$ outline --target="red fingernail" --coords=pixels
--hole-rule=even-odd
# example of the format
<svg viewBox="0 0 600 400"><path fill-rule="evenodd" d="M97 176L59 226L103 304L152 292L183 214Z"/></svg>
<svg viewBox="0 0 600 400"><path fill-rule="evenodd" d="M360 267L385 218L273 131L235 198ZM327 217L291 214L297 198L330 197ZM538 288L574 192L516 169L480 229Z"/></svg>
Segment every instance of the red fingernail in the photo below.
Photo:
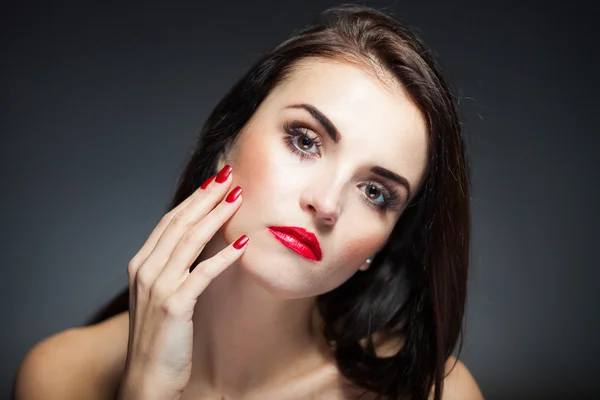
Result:
<svg viewBox="0 0 600 400"><path fill-rule="evenodd" d="M218 183L222 183L226 181L230 174L232 170L232 167L228 165L226 165L218 174L216 178L216 182Z"/></svg>
<svg viewBox="0 0 600 400"><path fill-rule="evenodd" d="M233 246L234 248L239 250L240 249L246 245L249 239L248 236L244 234L238 239L234 242Z"/></svg>
<svg viewBox="0 0 600 400"><path fill-rule="evenodd" d="M215 175L214 175L210 177L201 185L201 189L205 190L207 186L215 179Z"/></svg>
<svg viewBox="0 0 600 400"><path fill-rule="evenodd" d="M228 195L226 198L226 202L231 203L232 203L237 200L237 198L241 195L242 191L242 189L240 186L236 186Z"/></svg>

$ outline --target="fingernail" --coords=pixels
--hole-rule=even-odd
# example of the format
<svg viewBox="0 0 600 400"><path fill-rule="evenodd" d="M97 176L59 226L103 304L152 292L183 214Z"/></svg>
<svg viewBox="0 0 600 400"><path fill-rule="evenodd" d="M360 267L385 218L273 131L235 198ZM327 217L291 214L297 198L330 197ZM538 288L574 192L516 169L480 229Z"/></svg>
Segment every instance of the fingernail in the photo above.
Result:
<svg viewBox="0 0 600 400"><path fill-rule="evenodd" d="M201 189L205 190L207 186L215 179L215 175L214 175L210 177L201 185Z"/></svg>
<svg viewBox="0 0 600 400"><path fill-rule="evenodd" d="M241 195L242 191L242 189L240 186L236 186L228 195L226 198L226 202L231 203L232 203L237 200L237 198Z"/></svg>
<svg viewBox="0 0 600 400"><path fill-rule="evenodd" d="M232 167L228 165L226 165L218 174L216 177L216 182L218 183L222 183L226 181L230 174L232 170Z"/></svg>
<svg viewBox="0 0 600 400"><path fill-rule="evenodd" d="M247 243L249 239L247 235L244 234L234 242L233 247L238 250L245 246Z"/></svg>

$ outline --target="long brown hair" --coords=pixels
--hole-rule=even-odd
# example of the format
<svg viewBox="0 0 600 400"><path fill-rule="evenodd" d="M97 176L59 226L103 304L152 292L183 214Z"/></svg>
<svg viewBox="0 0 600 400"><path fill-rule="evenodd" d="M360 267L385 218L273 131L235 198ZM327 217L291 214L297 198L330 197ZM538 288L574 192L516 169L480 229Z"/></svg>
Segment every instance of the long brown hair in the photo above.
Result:
<svg viewBox="0 0 600 400"><path fill-rule="evenodd" d="M424 184L401 216L383 249L376 255L368 271L354 275L337 288L318 297L317 303L326 325L324 333L328 341L335 345L335 355L340 372L357 386L391 399L426 399L433 388L433 399L440 400L446 362L462 336L469 257L470 233L469 174L465 146L458 117L457 102L430 51L412 31L387 14L363 6L344 6L326 10L322 16L322 22L298 32L259 59L219 102L205 123L167 211L171 210L191 194L207 178L215 173L218 157L235 139L257 108L274 87L289 75L297 61L311 57L341 60L359 64L367 68L380 68L402 85L424 116L429 133L429 159ZM128 309L128 288L95 314L86 324L93 324ZM402 346L394 355L378 356L372 338L376 332L401 338Z"/></svg>

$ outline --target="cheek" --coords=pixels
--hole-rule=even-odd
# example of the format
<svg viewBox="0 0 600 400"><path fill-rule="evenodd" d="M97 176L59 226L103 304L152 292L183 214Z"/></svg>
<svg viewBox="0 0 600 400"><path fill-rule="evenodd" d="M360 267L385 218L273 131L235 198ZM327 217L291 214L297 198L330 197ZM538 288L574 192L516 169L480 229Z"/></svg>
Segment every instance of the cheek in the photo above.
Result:
<svg viewBox="0 0 600 400"><path fill-rule="evenodd" d="M258 140L253 140L251 137L240 143L240 149L233 160L231 160L231 164L234 169L234 183L243 187L245 192L249 194L254 191L251 185L256 185L262 183L268 183L270 180L269 171L271 167L269 161L268 152L263 144Z"/></svg>
<svg viewBox="0 0 600 400"><path fill-rule="evenodd" d="M337 287L348 279L357 272L358 268L364 263L366 259L373 256L375 252L383 246L387 239L387 235L384 234L383 229L377 232L361 230L354 228L354 230L341 230L338 232L348 232L343 235L336 237L336 242L340 243L335 250L335 254L330 255L331 264L327 272L323 271L323 275L319 276L320 285L319 283L318 293L322 293L327 292Z"/></svg>
<svg viewBox="0 0 600 400"><path fill-rule="evenodd" d="M285 148L281 138L274 132L265 130L261 131L257 126L252 130L245 133L243 139L240 143L240 149L231 164L234 169L234 185L239 185L243 188L244 203L255 212L266 211L277 211L275 205L281 202L288 202L290 198L297 195L298 188L305 181L306 177L302 172L302 166L295 157Z"/></svg>
<svg viewBox="0 0 600 400"><path fill-rule="evenodd" d="M335 241L340 244L336 250L337 258L343 261L344 265L351 265L356 268L362 264L368 258L372 258L386 243L397 221L387 216L382 216L371 210L359 199L353 199L352 204L348 207L347 212L338 223L337 229L339 236Z"/></svg>
<svg viewBox="0 0 600 400"><path fill-rule="evenodd" d="M268 193L272 191L276 181L276 175L275 173L278 169L275 161L273 157L270 143L266 139L267 134L262 134L251 131L243 132L243 137L239 144L239 150L235 156L230 162L233 168L234 175L232 187L238 185L244 189L243 194L244 202L242 206L251 204L255 207Z"/></svg>
<svg viewBox="0 0 600 400"><path fill-rule="evenodd" d="M384 245L387 238L387 235L380 233L365 234L363 230L359 236L353 235L348 236L342 241L345 245L340 248L338 259L342 261L342 265L351 265L355 268L359 266L368 258L373 256L376 251ZM354 234L358 232L350 232Z"/></svg>
<svg viewBox="0 0 600 400"><path fill-rule="evenodd" d="M289 160L276 141L275 137L267 132L260 129L256 126L250 130L243 132L238 144L238 151L227 161L233 168L233 182L231 188L240 185L243 189L243 202L240 208L224 226L226 239L233 240L243 233L252 233L248 231L273 219L277 212L277 206L290 191L286 188L294 186L286 180Z"/></svg>

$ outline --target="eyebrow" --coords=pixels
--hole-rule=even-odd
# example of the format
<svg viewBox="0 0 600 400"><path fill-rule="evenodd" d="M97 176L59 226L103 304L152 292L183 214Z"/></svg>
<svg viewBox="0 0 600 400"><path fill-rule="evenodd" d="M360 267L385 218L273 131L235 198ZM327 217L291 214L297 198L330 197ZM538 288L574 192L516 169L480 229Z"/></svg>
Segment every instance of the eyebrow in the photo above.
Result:
<svg viewBox="0 0 600 400"><path fill-rule="evenodd" d="M341 140L341 136L338 130L332 122L320 111L315 107L309 104L298 104L285 107L288 108L300 108L305 110L309 112L319 123L325 130L332 140L336 143Z"/></svg>
<svg viewBox="0 0 600 400"><path fill-rule="evenodd" d="M391 171L379 166L374 166L376 167L371 168L371 173L372 172L382 177L390 180L404 187L407 192L407 199L410 199L411 195L411 190L410 185L407 179Z"/></svg>
<svg viewBox="0 0 600 400"><path fill-rule="evenodd" d="M336 143L341 140L341 136L338 130L329 118L328 118L320 111L315 107L309 104L301 103L303 104L297 104L286 107L289 108L303 109L309 112L319 123L325 130L332 140ZM384 178L394 182L404 187L407 192L407 198L410 199L411 195L411 189L408 180L402 176L380 166L371 167L371 172L372 172Z"/></svg>

